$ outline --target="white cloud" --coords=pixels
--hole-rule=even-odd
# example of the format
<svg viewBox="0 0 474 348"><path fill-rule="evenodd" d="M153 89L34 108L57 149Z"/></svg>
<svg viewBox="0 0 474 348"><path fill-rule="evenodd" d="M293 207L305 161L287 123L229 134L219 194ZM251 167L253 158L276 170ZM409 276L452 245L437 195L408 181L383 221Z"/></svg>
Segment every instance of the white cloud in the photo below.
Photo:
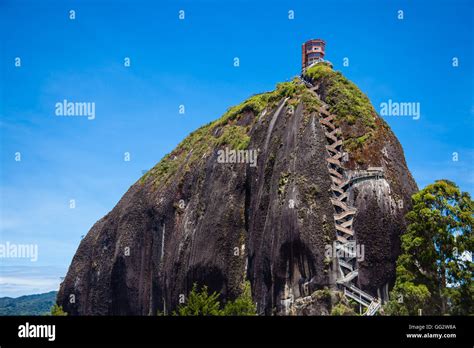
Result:
<svg viewBox="0 0 474 348"><path fill-rule="evenodd" d="M54 290L58 290L61 281L59 277L63 274L63 270L56 267L35 267L17 266L5 267L2 265L0 272L0 297L15 297L48 292Z"/></svg>

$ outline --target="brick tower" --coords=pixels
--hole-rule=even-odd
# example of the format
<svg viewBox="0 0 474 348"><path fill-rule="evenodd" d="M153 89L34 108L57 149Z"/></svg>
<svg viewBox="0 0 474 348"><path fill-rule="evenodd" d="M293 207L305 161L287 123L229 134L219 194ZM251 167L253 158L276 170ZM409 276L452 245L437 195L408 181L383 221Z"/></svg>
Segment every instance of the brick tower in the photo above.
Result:
<svg viewBox="0 0 474 348"><path fill-rule="evenodd" d="M323 61L325 54L325 41L321 39L311 39L302 44L302 68L303 70L312 64L316 62Z"/></svg>

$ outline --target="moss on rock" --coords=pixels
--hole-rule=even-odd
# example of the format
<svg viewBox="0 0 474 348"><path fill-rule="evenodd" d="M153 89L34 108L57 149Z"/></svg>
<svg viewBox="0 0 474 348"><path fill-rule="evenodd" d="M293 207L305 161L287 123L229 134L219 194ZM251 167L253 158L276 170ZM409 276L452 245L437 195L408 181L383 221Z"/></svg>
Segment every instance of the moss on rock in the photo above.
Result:
<svg viewBox="0 0 474 348"><path fill-rule="evenodd" d="M305 76L315 84L325 84L325 101L331 107L330 111L342 119L349 123L355 123L356 118L362 120L365 125L372 128L375 128L374 117L375 111L367 96L359 90L356 85L347 79L339 72L334 71L328 64L317 64L306 71Z"/></svg>

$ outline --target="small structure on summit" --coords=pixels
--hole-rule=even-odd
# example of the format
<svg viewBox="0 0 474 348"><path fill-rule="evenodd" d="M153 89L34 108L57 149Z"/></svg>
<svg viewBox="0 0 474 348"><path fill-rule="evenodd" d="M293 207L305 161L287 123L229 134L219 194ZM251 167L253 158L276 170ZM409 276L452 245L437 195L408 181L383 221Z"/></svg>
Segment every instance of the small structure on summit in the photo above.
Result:
<svg viewBox="0 0 474 348"><path fill-rule="evenodd" d="M325 52L325 48L326 44L324 40L320 39L311 39L302 44L302 70L305 71L305 69L317 63L322 62L326 62L332 65L332 64L324 60Z"/></svg>

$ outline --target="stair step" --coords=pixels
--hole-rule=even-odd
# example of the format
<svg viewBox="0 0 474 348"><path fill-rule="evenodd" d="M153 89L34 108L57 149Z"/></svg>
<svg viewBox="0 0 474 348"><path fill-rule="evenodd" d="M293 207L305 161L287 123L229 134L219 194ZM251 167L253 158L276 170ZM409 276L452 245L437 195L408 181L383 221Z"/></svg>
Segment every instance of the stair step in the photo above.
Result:
<svg viewBox="0 0 474 348"><path fill-rule="evenodd" d="M336 282L339 284L348 283L358 276L358 270L353 270L347 274L342 278L338 279Z"/></svg>
<svg viewBox="0 0 474 348"><path fill-rule="evenodd" d="M341 179L343 178L343 175L338 172L335 170L330 168L329 171L329 173Z"/></svg>
<svg viewBox="0 0 474 348"><path fill-rule="evenodd" d="M349 211L355 209L348 206L348 205L334 198L330 198L331 202L334 206L337 206L345 211Z"/></svg>
<svg viewBox="0 0 474 348"><path fill-rule="evenodd" d="M337 221L342 219L346 217L351 215L355 215L356 211L355 209L351 210L345 211L344 212L337 214L334 215L335 220Z"/></svg>
<svg viewBox="0 0 474 348"><path fill-rule="evenodd" d="M330 157L326 159L326 161L332 164L339 165L337 166L342 166L341 162L339 160L331 158L332 157Z"/></svg>
<svg viewBox="0 0 474 348"><path fill-rule="evenodd" d="M320 113L327 116L331 116L330 112L328 111L327 110L328 107L327 104L323 104L323 107L320 107L319 110ZM333 119L335 117L331 118ZM335 115L331 115L333 116Z"/></svg>
<svg viewBox="0 0 474 348"><path fill-rule="evenodd" d="M337 142L339 139L334 135L328 132L325 132L325 136L329 139L330 139L334 142Z"/></svg>
<svg viewBox="0 0 474 348"><path fill-rule="evenodd" d="M342 226L338 224L335 225L336 229L337 230L346 234L350 236L353 236L354 234L354 232L350 229Z"/></svg>
<svg viewBox="0 0 474 348"><path fill-rule="evenodd" d="M354 293L348 290L346 289L348 288L344 288L344 295L354 300L359 303L368 308L370 306L370 302L368 302L362 298L359 297Z"/></svg>
<svg viewBox="0 0 474 348"><path fill-rule="evenodd" d="M337 241L343 244L345 244L349 242L347 239L339 235L336 236Z"/></svg>
<svg viewBox="0 0 474 348"><path fill-rule="evenodd" d="M325 119L320 119L319 121L321 125L325 126L327 130L328 129L333 129L336 127L333 124L329 122L324 120Z"/></svg>
<svg viewBox="0 0 474 348"><path fill-rule="evenodd" d="M353 266L349 263L341 259L338 259L338 262L340 266L350 270L351 271L353 270Z"/></svg>
<svg viewBox="0 0 474 348"><path fill-rule="evenodd" d="M350 219L350 220L344 222L340 224L340 225L344 227L349 228L352 226L353 220L354 219Z"/></svg>
<svg viewBox="0 0 474 348"><path fill-rule="evenodd" d="M347 258L351 258L351 259L356 257L356 253L352 250L348 248L343 244L336 245L336 247L337 250L342 250L347 257Z"/></svg>
<svg viewBox="0 0 474 348"><path fill-rule="evenodd" d="M326 146L331 147L331 151L335 151L339 152L341 151L336 148L342 146L343 142L340 139L335 142L329 145Z"/></svg>
<svg viewBox="0 0 474 348"><path fill-rule="evenodd" d="M363 298L367 301L370 302L374 301L374 297L363 291L355 286L356 285L350 284L348 288L352 291L356 293L357 293L357 295Z"/></svg>
<svg viewBox="0 0 474 348"><path fill-rule="evenodd" d="M349 193L345 192L343 193L335 198L338 198L336 199L342 202L346 199L348 198L348 194Z"/></svg>

